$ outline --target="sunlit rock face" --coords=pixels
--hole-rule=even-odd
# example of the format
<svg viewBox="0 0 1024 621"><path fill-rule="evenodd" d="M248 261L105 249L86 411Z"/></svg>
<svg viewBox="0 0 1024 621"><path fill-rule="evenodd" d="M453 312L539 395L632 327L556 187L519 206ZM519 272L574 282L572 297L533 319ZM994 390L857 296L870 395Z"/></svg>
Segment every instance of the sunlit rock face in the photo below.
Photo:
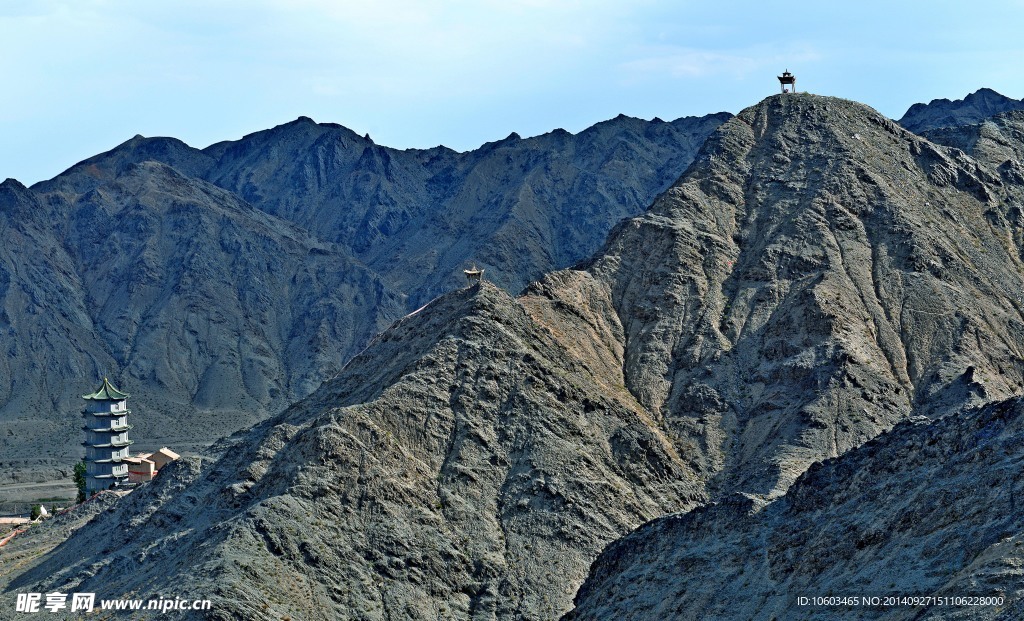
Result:
<svg viewBox="0 0 1024 621"><path fill-rule="evenodd" d="M0 193L0 346L7 352L0 365L0 481L68 479L79 448L80 430L68 421L78 416L80 396L106 375L135 396L134 437L148 445L202 451L216 438L263 419L312 392L390 323L442 293L460 287L468 261L486 268L487 279L513 293L547 270L569 266L595 252L618 219L639 213L683 172L708 134L732 115L722 114L664 122L618 117L574 134L559 130L527 140L514 135L463 154L448 149L398 150L381 146L336 124L317 124L306 118L199 151L173 138L134 138L28 190L12 179Z"/></svg>

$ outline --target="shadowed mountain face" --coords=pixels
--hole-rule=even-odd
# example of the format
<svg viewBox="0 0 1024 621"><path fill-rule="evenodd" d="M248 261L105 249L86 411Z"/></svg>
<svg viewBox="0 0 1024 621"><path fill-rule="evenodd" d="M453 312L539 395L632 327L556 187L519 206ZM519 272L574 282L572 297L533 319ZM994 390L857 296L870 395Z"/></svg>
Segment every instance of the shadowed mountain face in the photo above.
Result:
<svg viewBox="0 0 1024 621"><path fill-rule="evenodd" d="M933 423L909 422L837 459L813 466L781 499L765 507L740 495L690 513L656 520L605 549L576 598L576 608L565 621L589 619L758 619L1017 619L1024 613L1019 568L1024 560L1024 520L1014 500L1023 492L1024 404L1018 398L946 417ZM875 596L1002 597L1003 605L799 605L797 598L826 596Z"/></svg>
<svg viewBox="0 0 1024 621"><path fill-rule="evenodd" d="M985 119L1004 112L1024 109L1024 100L1015 100L1004 96L988 88L982 88L960 100L936 99L927 104L920 103L912 105L898 122L901 126L915 133L920 133L930 130L977 124Z"/></svg>
<svg viewBox="0 0 1024 621"><path fill-rule="evenodd" d="M1 382L8 388L6 412L24 425L4 439L6 458L21 456L44 444L60 458L81 441L74 387L71 378L89 378L122 368L121 385L147 387L133 398L135 439L161 438L181 445L214 438L256 421L267 408L281 407L296 394L307 394L342 367L342 358L403 311L403 300L388 291L379 278L336 245L315 240L305 232L261 212L213 185L181 176L175 169L151 161L128 167L116 180L77 196L48 194L44 202L9 182L10 196L22 201L20 218L9 210L6 239L20 241L5 247L11 255L6 273L13 283L5 291L11 349ZM45 432L31 427L41 421Z"/></svg>
<svg viewBox="0 0 1024 621"><path fill-rule="evenodd" d="M459 283L466 263L476 261L493 281L514 290L544 271L574 263L596 250L616 220L639 212L686 168L705 136L730 115L722 114L670 122L616 118L574 135L561 131L525 140L514 137L462 154L443 148L401 151L382 147L342 127L305 119L199 151L173 138L135 138L30 189L8 180L0 194L0 216L4 222L0 269L0 343L9 351L0 370L0 451L4 479L62 478L80 450L79 397L104 375L132 394L134 439L146 446L172 445L189 451L281 409L314 390L392 321Z"/></svg>
<svg viewBox="0 0 1024 621"><path fill-rule="evenodd" d="M933 142L960 149L980 161L998 170L1001 176L1014 183L1020 183L1022 179L1020 164L1024 159L1024 110L1016 110L995 115L979 123L928 130L922 134Z"/></svg>
<svg viewBox="0 0 1024 621"><path fill-rule="evenodd" d="M515 135L460 155L444 148L401 151L384 148L341 128L299 120L288 130L288 143L275 137L280 128L255 134L229 146L215 145L205 151L222 161L208 176L213 182L235 192L263 210L303 226L321 238L336 241L410 297L412 309L450 289L469 259L488 269L494 282L513 292L551 269L570 265L596 252L611 226L623 218L640 212L685 169L708 134L731 115L721 114L670 122L648 122L621 116L573 135L561 130L524 140ZM266 158L268 141L296 157Z"/></svg>
<svg viewBox="0 0 1024 621"><path fill-rule="evenodd" d="M38 437L31 456L38 463L54 467L67 460L73 446L71 437L80 435L79 426L55 415L67 405L64 391L44 385L49 377L95 376L97 367L115 367L113 359L95 328L88 300L74 261L51 229L55 210L18 182L9 179L0 186L0 234L5 242L0 245L0 336L3 342L3 354L0 358L0 402L4 403L4 432L0 437L0 448L5 460L18 456L18 445ZM11 463L3 463L8 473L14 468Z"/></svg>
<svg viewBox="0 0 1024 621"><path fill-rule="evenodd" d="M446 148L396 150L376 144L337 124L317 124L307 117L233 141L215 144L201 151L169 138L134 138L110 152L91 158L55 179L35 185L36 190L84 192L106 183L135 163L152 159L173 167L184 175L203 179L229 191L262 211L298 225L320 240L338 243L408 296L413 309L450 288L468 260L492 269L494 282L514 292L545 272L581 260L596 251L614 222L640 212L685 169L708 134L732 115L724 113L667 122L620 117L598 124L575 135L562 130L523 140L516 134L462 154Z"/></svg>
<svg viewBox="0 0 1024 621"><path fill-rule="evenodd" d="M935 417L1022 392L1024 277L1016 207L1021 190L981 162L916 136L862 105L833 98L791 94L768 98L718 128L685 174L644 213L617 226L594 259L578 268L550 273L513 299L488 283L445 295L389 328L323 387L279 416L225 441L216 464L183 463L93 522L10 584L10 591L68 589L140 594L168 592L215 598L216 618L453 618L550 619L568 611L591 562L605 544L654 517L740 494L756 507L780 497L811 464L857 448L915 412ZM132 573L100 555L147 560ZM620 566L612 563L591 573L612 584Z"/></svg>

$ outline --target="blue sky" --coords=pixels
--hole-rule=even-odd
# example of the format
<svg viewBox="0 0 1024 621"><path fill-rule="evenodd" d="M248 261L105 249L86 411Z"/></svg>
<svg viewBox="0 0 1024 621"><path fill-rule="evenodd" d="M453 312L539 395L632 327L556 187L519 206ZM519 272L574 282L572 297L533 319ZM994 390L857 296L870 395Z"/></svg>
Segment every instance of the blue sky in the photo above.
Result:
<svg viewBox="0 0 1024 621"><path fill-rule="evenodd" d="M0 179L14 177L28 184L53 176L82 159L108 149L134 135L175 136L198 148L306 116L369 133L379 143L400 148L445 145L463 151L510 134L535 135L560 127L574 132L618 114L668 119L727 110L734 113L777 91L776 74L787 68L797 75L799 89L862 101L895 118L913 103L942 97L957 99L985 85L1013 98L1024 98L1024 0L899 2L761 2L477 0L361 0L148 0L0 1L0 66L5 87L0 94Z"/></svg>

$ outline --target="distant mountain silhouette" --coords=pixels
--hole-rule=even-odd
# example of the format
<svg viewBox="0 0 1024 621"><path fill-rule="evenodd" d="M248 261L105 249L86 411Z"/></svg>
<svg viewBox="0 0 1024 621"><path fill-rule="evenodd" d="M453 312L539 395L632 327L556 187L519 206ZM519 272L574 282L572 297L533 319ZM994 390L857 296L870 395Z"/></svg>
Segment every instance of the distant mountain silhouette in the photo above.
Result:
<svg viewBox="0 0 1024 621"><path fill-rule="evenodd" d="M337 124L318 124L306 118L200 150L172 138L134 138L29 189L10 179L0 188L0 346L6 352L0 370L0 481L66 477L80 450L79 397L104 375L132 394L134 440L190 451L279 410L314 390L395 319L463 283L462 269L470 260L485 268L487 278L513 292L546 271L571 265L595 252L616 221L639 212L685 170L707 135L731 116L725 113L666 122L617 117L573 135L560 129L528 140L515 135L462 154L446 148L397 150L381 146Z"/></svg>
<svg viewBox="0 0 1024 621"><path fill-rule="evenodd" d="M982 88L960 100L936 99L927 104L920 103L912 105L898 122L910 131L918 133L939 128L975 124L987 118L1003 112L1024 109L1024 100L1015 100L1002 95L992 89Z"/></svg>

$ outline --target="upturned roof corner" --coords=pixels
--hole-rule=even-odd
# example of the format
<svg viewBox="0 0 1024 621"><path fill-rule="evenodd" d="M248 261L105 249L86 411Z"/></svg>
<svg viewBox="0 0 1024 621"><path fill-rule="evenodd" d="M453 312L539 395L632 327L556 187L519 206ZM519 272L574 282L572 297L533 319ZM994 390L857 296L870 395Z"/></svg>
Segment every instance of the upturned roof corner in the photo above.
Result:
<svg viewBox="0 0 1024 621"><path fill-rule="evenodd" d="M122 400L127 399L130 395L115 388L105 376L103 382L99 389L95 392L91 394L83 395L82 398L88 400Z"/></svg>

